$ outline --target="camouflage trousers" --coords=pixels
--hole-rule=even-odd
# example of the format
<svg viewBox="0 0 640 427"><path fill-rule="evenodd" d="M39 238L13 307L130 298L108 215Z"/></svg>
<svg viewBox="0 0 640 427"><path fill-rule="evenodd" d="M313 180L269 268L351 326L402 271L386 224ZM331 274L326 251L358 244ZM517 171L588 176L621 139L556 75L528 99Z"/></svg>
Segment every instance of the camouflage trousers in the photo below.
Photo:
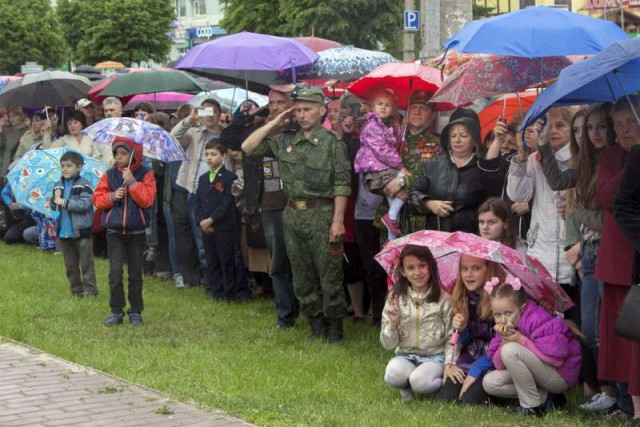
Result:
<svg viewBox="0 0 640 427"><path fill-rule="evenodd" d="M343 274L342 265L343 247L342 243L329 243L329 232L333 217L333 206L323 206L316 208L297 211L290 207L285 208L283 214L284 236L292 271L294 291L300 303L302 313L307 317L314 317L323 316L329 320L340 319L346 315L346 301L343 286Z"/></svg>

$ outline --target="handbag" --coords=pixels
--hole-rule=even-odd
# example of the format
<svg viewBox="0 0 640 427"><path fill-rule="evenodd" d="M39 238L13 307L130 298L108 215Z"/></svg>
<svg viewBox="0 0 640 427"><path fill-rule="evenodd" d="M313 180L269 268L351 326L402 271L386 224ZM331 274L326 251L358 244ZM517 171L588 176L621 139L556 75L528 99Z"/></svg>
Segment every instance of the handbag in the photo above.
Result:
<svg viewBox="0 0 640 427"><path fill-rule="evenodd" d="M633 341L640 343L640 285L636 285L631 287L624 300L614 329L615 334Z"/></svg>

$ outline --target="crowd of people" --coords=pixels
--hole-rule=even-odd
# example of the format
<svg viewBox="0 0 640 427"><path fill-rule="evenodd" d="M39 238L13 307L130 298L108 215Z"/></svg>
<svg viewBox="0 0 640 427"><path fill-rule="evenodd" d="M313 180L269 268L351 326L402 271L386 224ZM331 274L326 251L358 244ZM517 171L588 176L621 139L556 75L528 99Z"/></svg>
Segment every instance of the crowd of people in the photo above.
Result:
<svg viewBox="0 0 640 427"><path fill-rule="evenodd" d="M393 91L383 88L365 101L348 94L327 103L321 91L290 85L271 86L268 106L260 107L248 99L233 111L223 111L217 99L205 99L199 107L184 106L174 112L160 112L144 101L133 109L133 117L160 125L182 145L189 161L165 163L144 159L141 145L126 137L116 137L110 146L96 144L81 130L104 117L123 116L121 100L108 97L100 104L82 98L72 110L47 109L29 114L18 108L0 109L0 178L5 182L9 166L30 150L69 146L60 163L62 177L51 196L51 207L60 213L55 223L15 201L10 186L4 184L2 230L5 243L27 242L62 252L73 298L96 296L100 289L93 265L93 254L109 257L109 314L105 325L142 325L144 272L174 281L176 288L203 286L205 294L217 301L245 301L262 288L272 288L277 329L292 328L301 314L309 322L310 339L341 343L345 317L379 327L382 346L396 353L385 369L384 380L409 401L417 394L432 394L441 399L477 405L518 398L518 413L536 416L565 403L563 392L579 384L588 400L579 408L640 423L640 344L614 334L618 313L635 278L636 250L640 250L637 185L640 162L640 126L632 110L640 108L640 99L632 97L611 105L551 108L545 118L519 133L519 118L498 121L490 137L482 141L479 118L473 109L456 109L441 132L435 127L437 114L427 91L412 92L406 112L399 111ZM465 255L460 258L458 276L451 295L441 289L437 262L428 247L408 245L401 252L393 284L374 258L386 242L422 229L474 233L538 258L575 304L560 318L527 296L519 280L507 277L497 263ZM96 158L110 167L94 190L82 176L83 156ZM126 299L123 279L124 265L129 279ZM44 245L53 235L58 243Z"/></svg>

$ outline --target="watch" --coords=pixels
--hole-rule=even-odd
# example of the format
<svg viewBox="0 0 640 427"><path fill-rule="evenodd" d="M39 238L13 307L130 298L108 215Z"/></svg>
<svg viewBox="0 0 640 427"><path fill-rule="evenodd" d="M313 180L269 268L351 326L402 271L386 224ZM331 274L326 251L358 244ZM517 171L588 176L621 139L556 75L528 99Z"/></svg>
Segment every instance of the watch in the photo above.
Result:
<svg viewBox="0 0 640 427"><path fill-rule="evenodd" d="M399 182L401 187L404 187L405 185L405 181L404 177L398 177Z"/></svg>

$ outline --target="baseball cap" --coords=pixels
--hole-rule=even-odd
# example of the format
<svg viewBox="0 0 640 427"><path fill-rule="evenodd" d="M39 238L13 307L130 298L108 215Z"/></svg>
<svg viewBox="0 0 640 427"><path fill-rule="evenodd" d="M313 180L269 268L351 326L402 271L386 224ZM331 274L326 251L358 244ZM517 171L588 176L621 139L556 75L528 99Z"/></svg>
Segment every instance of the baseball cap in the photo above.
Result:
<svg viewBox="0 0 640 427"><path fill-rule="evenodd" d="M83 108L89 107L89 106L93 105L92 101L88 100L90 99L82 98L76 102L75 107L76 110L80 110Z"/></svg>

